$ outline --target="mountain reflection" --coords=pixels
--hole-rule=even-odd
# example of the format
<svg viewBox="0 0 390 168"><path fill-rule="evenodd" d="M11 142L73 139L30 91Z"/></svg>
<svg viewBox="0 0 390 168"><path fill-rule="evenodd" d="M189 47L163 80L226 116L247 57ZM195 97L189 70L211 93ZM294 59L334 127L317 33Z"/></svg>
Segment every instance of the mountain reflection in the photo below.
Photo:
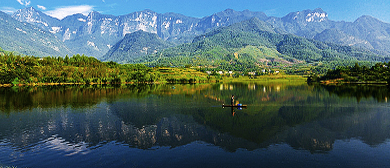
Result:
<svg viewBox="0 0 390 168"><path fill-rule="evenodd" d="M388 104L383 104L387 101L388 88L376 86L328 87L302 85L294 86L283 84L218 84L214 85L156 85L61 87L21 88L0 88L0 142L10 144L19 151L32 150L34 146L41 145L55 146L61 150L73 152L87 152L106 143L114 142L126 144L130 147L145 149L149 149L155 146L168 146L173 148L191 143L195 141L203 141L233 152L240 148L251 150L268 147L269 145L285 143L296 149L308 150L313 153L331 151L336 140L358 139L371 146L376 146L386 142L390 137L390 117ZM237 101L248 105L248 109L236 110L233 117L230 108L223 109L219 105L228 102L231 94L237 95Z"/></svg>
<svg viewBox="0 0 390 168"><path fill-rule="evenodd" d="M148 149L154 146L167 146L174 147L184 145L196 141L203 141L217 145L224 144L224 141L235 142L233 141L243 142L247 148L256 148L251 146L253 143L208 129L207 126L198 124L193 120L191 116L179 115L168 117L164 117L155 125L148 125L138 128L133 125L126 124L113 114L110 109L104 109L105 105L101 105L82 112L75 113L69 109L59 109L59 111L48 111L44 110L38 111L30 111L27 113L34 113L34 118L10 116L7 118L1 118L1 122L0 139L4 142L10 143L16 148L21 151L32 150L32 146L38 145L43 143L58 144L60 149L71 151L71 150L78 151L80 147L95 148L105 143L114 141L129 145L130 147L134 147L142 149ZM227 144L223 146L228 150L234 150L238 147L229 147L235 144ZM57 115L61 111L66 111L68 112ZM3 128L14 128L8 130Z"/></svg>

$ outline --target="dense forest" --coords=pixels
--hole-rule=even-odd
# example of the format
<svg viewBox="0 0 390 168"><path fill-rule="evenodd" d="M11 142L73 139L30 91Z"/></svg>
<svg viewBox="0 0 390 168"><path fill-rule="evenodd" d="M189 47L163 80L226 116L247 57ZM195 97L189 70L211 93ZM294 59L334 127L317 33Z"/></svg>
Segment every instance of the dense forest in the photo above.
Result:
<svg viewBox="0 0 390 168"><path fill-rule="evenodd" d="M95 58L77 54L71 57L67 56L65 58L59 57L45 57L41 58L32 56L22 56L7 52L0 52L0 84L14 84L12 85L25 84L54 83L78 83L83 84L102 83L140 83L173 82L189 83L205 81L211 79L204 73L190 69L185 70L165 68L154 68L148 67L142 64L119 64L111 61L109 62L101 62Z"/></svg>
<svg viewBox="0 0 390 168"><path fill-rule="evenodd" d="M364 65L362 66L357 63L353 66L339 66L334 69L329 69L325 75L321 76L315 74L308 77L308 82L314 82L337 83L390 83L390 62L385 63L376 63L374 66L370 67Z"/></svg>

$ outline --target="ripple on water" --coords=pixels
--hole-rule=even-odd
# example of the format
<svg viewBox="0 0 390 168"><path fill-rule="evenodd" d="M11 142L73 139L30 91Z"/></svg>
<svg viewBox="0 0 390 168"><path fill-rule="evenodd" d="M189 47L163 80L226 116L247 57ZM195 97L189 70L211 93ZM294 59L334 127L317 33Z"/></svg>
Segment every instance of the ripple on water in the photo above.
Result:
<svg viewBox="0 0 390 168"><path fill-rule="evenodd" d="M45 167L55 165L59 163L64 162L60 165L67 165L66 160L68 159L59 159L62 158L67 158L76 156L81 155L85 155L89 153L88 144L84 142L74 143L69 142L62 138L57 135L52 135L52 136L44 140L25 146L19 147L15 147L10 143L6 140L0 140L0 159L4 164L11 165L20 165L30 167Z"/></svg>

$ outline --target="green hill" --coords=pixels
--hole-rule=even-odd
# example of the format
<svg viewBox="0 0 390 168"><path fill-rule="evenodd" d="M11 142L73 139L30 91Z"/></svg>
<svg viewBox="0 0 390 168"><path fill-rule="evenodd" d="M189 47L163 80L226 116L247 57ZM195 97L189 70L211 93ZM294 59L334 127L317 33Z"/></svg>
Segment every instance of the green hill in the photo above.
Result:
<svg viewBox="0 0 390 168"><path fill-rule="evenodd" d="M150 65L182 66L188 64L196 66L201 66L218 67L223 69L240 70L255 69L262 66L287 66L298 63L307 63L327 61L386 61L388 58L376 54L367 50L347 46L343 46L330 43L325 43L296 36L289 34L285 34L280 30L256 18L253 18L246 21L234 24L230 26L217 29L203 35L194 38L193 42L162 50L162 51L137 59L137 62L145 62Z"/></svg>
<svg viewBox="0 0 390 168"><path fill-rule="evenodd" d="M128 34L121 40L112 47L103 57L103 61L112 61L121 63L124 62L132 62L133 60L146 55L155 53L162 49L164 49L172 46L172 44L166 42L157 36L157 34L145 32L141 30L136 32Z"/></svg>

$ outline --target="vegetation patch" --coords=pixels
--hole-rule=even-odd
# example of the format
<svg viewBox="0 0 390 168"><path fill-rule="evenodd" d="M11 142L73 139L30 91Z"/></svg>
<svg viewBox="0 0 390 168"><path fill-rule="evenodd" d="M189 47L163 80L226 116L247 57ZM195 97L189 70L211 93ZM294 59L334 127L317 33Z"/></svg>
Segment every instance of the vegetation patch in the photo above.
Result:
<svg viewBox="0 0 390 168"><path fill-rule="evenodd" d="M277 75L272 75L252 76L241 76L237 78L223 78L223 82L226 83L233 83L237 82L248 83L288 83L300 85L306 82L307 78L307 77L300 75L292 75L281 74Z"/></svg>
<svg viewBox="0 0 390 168"><path fill-rule="evenodd" d="M310 82L327 84L344 83L368 84L386 84L390 83L390 63L383 62L385 63L377 63L371 67L365 66L361 66L357 63L353 66L340 66L333 70L328 70L326 74L322 76L314 74L309 76L307 80Z"/></svg>

